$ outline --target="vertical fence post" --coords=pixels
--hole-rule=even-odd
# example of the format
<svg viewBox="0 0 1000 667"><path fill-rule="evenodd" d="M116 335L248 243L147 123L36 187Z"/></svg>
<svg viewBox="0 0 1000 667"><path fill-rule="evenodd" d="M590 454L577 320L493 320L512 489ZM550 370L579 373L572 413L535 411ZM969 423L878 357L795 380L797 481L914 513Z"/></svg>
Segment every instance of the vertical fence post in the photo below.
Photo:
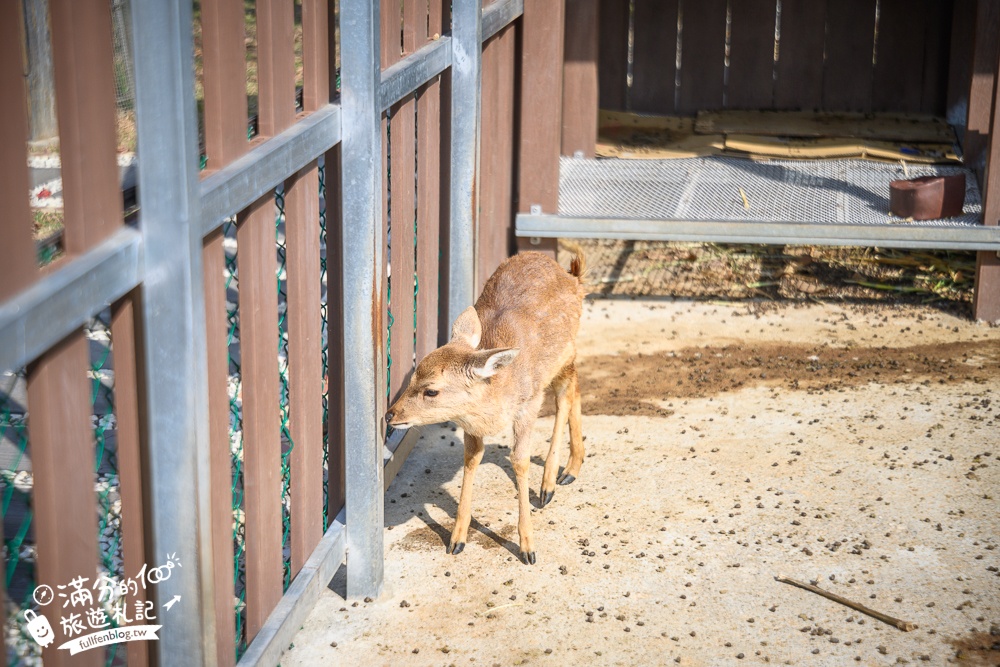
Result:
<svg viewBox="0 0 1000 667"><path fill-rule="evenodd" d="M448 311L449 323L453 322L464 309L473 304L474 299L475 263L478 253L475 233L479 209L479 143L481 75L481 3L477 0L453 3L452 16L451 120L449 259Z"/></svg>
<svg viewBox="0 0 1000 667"><path fill-rule="evenodd" d="M209 462L207 364L196 121L193 83L192 6L183 0L149 0L132 4L138 141L140 155L139 186L146 275L141 294L141 349L144 380L141 404L144 417L147 513L147 544L150 557L161 560L175 553L183 567L152 590L157 608L179 594L183 609L163 622L160 641L155 646L158 664L207 664L217 656L209 502Z"/></svg>
<svg viewBox="0 0 1000 667"><path fill-rule="evenodd" d="M376 382L384 356L384 341L381 232L382 226L381 111L377 94L380 76L379 0L342 0L340 8L341 38L342 169L342 245L344 253L343 274L345 435L346 471L347 595L351 597L377 596L381 592L383 573L383 447L380 424L385 405L385 386Z"/></svg>

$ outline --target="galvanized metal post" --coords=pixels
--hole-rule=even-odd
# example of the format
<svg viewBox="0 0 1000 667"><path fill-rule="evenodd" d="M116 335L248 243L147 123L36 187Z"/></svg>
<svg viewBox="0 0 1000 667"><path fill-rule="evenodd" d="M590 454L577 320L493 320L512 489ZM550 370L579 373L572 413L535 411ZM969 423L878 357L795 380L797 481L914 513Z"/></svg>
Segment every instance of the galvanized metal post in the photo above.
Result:
<svg viewBox="0 0 1000 667"><path fill-rule="evenodd" d="M381 78L378 0L340 0L342 140L342 204L344 360L346 484L345 495L347 545L347 593L349 597L375 597L381 593L383 577L383 446L380 423L385 407L385 386L377 382L384 359L383 295L381 291L383 266L381 243L382 221L381 111L378 94Z"/></svg>
<svg viewBox="0 0 1000 667"><path fill-rule="evenodd" d="M479 165L481 90L481 2L474 0L452 3L451 131L450 174L450 198L448 314L450 322L454 322L458 315L474 301L475 264L477 255L477 224L479 215Z"/></svg>
<svg viewBox="0 0 1000 667"><path fill-rule="evenodd" d="M194 94L191 2L182 0L136 0L132 5L138 136L140 197L145 273L141 294L142 316L142 346L145 479L147 483L146 544L152 568L174 554L183 566L150 590L157 607L179 595L181 611L163 619L160 640L153 646L160 664L210 664L216 656L210 523L205 313L201 256L202 241L198 176L197 129Z"/></svg>

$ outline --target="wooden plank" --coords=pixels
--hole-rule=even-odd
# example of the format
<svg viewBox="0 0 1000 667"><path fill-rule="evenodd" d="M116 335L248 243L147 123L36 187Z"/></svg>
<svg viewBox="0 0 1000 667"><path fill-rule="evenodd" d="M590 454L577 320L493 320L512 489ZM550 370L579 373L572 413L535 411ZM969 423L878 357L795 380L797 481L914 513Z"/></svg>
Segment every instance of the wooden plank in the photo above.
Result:
<svg viewBox="0 0 1000 667"><path fill-rule="evenodd" d="M950 52L951 26L955 3L928 1L925 17L925 33L924 40L922 89L919 111L944 116L947 112L947 93L950 62Z"/></svg>
<svg viewBox="0 0 1000 667"><path fill-rule="evenodd" d="M979 0L977 9L972 71L968 96L968 111L963 159L965 163L976 171L982 186L987 147L989 143L991 118L993 110L994 86L997 69L997 59L1000 29L1000 3L990 0Z"/></svg>
<svg viewBox="0 0 1000 667"><path fill-rule="evenodd" d="M89 384L85 374L88 369L88 343L82 331L76 331L44 354L29 367L27 380L28 402L31 413L28 426L34 479L32 498L34 518L33 523L37 552L37 583L49 585L54 590L80 577L85 577L84 587L91 588L97 567L98 551L94 485L94 444L90 421L91 412ZM97 651L87 651L72 657L56 648L70 639L55 618L50 618L56 640L41 652L46 666L90 665L95 667L104 663L103 654Z"/></svg>
<svg viewBox="0 0 1000 667"><path fill-rule="evenodd" d="M993 101L993 112L990 124L989 142L987 152L985 175L983 207L983 224L993 226L1000 224L1000 84L1000 74L996 74L992 93ZM973 311L975 319L993 322L1000 321L1000 254L993 252L978 252L977 257L976 282L973 303ZM1000 52L994 61L994 73L1000 73ZM996 41L998 34L995 30L992 35Z"/></svg>
<svg viewBox="0 0 1000 667"><path fill-rule="evenodd" d="M782 0L778 52L774 93L774 105L775 109L818 110L823 106L824 39L826 18L826 3L813 0Z"/></svg>
<svg viewBox="0 0 1000 667"><path fill-rule="evenodd" d="M776 5L775 0L735 0L731 6L730 63L727 90L727 109L771 109L774 101L774 68Z"/></svg>
<svg viewBox="0 0 1000 667"><path fill-rule="evenodd" d="M599 0L599 15L600 19L599 36L599 108L611 110L625 110L629 108L627 102L627 93L629 17L629 0Z"/></svg>
<svg viewBox="0 0 1000 667"><path fill-rule="evenodd" d="M679 0L638 0L635 4L633 61L633 78L630 94L630 107L633 111L667 115L675 112L677 31Z"/></svg>
<svg viewBox="0 0 1000 667"><path fill-rule="evenodd" d="M571 156L579 152L585 157L594 157L597 136L598 116L598 0L568 0L565 35L565 57L563 69L563 87L562 154Z"/></svg>
<svg viewBox="0 0 1000 667"><path fill-rule="evenodd" d="M500 263L511 253L512 225L513 95L513 65L515 33L509 25L485 45L483 53L483 78L481 182L481 208L479 236L479 255L477 259L477 294Z"/></svg>
<svg viewBox="0 0 1000 667"><path fill-rule="evenodd" d="M234 587L231 583L234 579L233 502L233 479L230 443L230 413L228 389L229 370L227 301L225 275L224 236L220 227L204 239L202 252L206 316L207 367L211 490L211 522L213 537L213 576L216 583L213 600L217 638L217 660L220 665L235 665L235 626Z"/></svg>
<svg viewBox="0 0 1000 667"><path fill-rule="evenodd" d="M202 30L205 150L208 158L207 171L224 167L247 149L247 117L244 6L242 0L201 0Z"/></svg>
<svg viewBox="0 0 1000 667"><path fill-rule="evenodd" d="M50 15L60 148L64 204L64 248L69 256L83 252L107 237L124 222L116 157L115 98L110 4L101 0L50 0Z"/></svg>
<svg viewBox="0 0 1000 667"><path fill-rule="evenodd" d="M959 110L967 109L970 78L971 79L976 16L976 0L954 0L953 9L947 92L947 116L955 123L960 139L964 146L964 130L966 113L958 114Z"/></svg>
<svg viewBox="0 0 1000 667"><path fill-rule="evenodd" d="M923 65L927 15L931 4L941 4L935 0L881 0L881 4L872 95L872 111L915 111L921 108L923 90Z"/></svg>
<svg viewBox="0 0 1000 667"><path fill-rule="evenodd" d="M111 327L114 367L115 412L117 423L117 459L121 500L121 527L124 570L127 574L140 572L144 563L150 562L153 558L148 559L144 540L143 517L143 483L141 449L140 410L140 390L137 339L137 332L136 303L140 297L138 290L118 301L112 308ZM149 642L131 642L126 646L128 664L144 666L150 663ZM138 590L132 601L143 605L146 599L145 590Z"/></svg>
<svg viewBox="0 0 1000 667"><path fill-rule="evenodd" d="M218 229L203 240L203 265L206 317L207 375L208 389L211 495L211 522L213 537L213 577L216 583L213 602L217 636L217 662L221 665L235 665L235 631L234 586L224 583L234 581L232 463L229 426L230 422L227 297L225 285L225 255L222 230ZM244 153L248 147L246 132L247 118L244 6L242 0L202 0L202 20L205 115L205 138L208 167L201 177L228 164Z"/></svg>
<svg viewBox="0 0 1000 667"><path fill-rule="evenodd" d="M303 107L306 112L313 112L330 102L330 92L335 82L331 82L331 69L335 69L333 49L334 43L331 37L331 18L336 19L328 9L332 3L328 0L302 0L303 58Z"/></svg>
<svg viewBox="0 0 1000 667"><path fill-rule="evenodd" d="M295 115L295 74L293 40L294 17L292 4L278 0L257 0L256 7L258 48L259 108L259 137L274 136L293 124Z"/></svg>
<svg viewBox="0 0 1000 667"><path fill-rule="evenodd" d="M391 185L390 214L391 244L390 248L391 278L390 310L392 314L390 338L390 400L394 400L408 383L413 367L414 341L414 324L415 198L414 193L416 149L415 101L411 96L393 108L391 124L391 162L390 169Z"/></svg>
<svg viewBox="0 0 1000 667"><path fill-rule="evenodd" d="M525 0L521 26L521 68L520 131L518 183L519 212L530 212L533 206L539 206L544 213L556 213L558 208L559 164L561 141L562 65L563 52L564 6L563 0ZM520 247L549 253L555 257L556 241L548 238L535 246L528 239Z"/></svg>
<svg viewBox="0 0 1000 667"><path fill-rule="evenodd" d="M827 4L826 59L823 82L823 111L871 111L876 0L829 0Z"/></svg>
<svg viewBox="0 0 1000 667"><path fill-rule="evenodd" d="M281 456L279 396L277 290L276 286L275 213L273 199L265 197L239 215L237 232L239 283L240 341L243 401L244 489L246 526L246 581L247 643L251 642L282 595L282 563Z"/></svg>
<svg viewBox="0 0 1000 667"><path fill-rule="evenodd" d="M682 0L680 13L681 37L680 83L678 113L689 114L702 110L713 110L723 108L724 96L726 23L727 19L727 0Z"/></svg>
<svg viewBox="0 0 1000 667"><path fill-rule="evenodd" d="M291 536L291 572L293 579L323 536L322 511L323 506L322 473L323 456L322 375L321 358L322 354L321 283L318 168L315 162L285 181L285 218L287 291L289 412L289 428L293 446L290 456Z"/></svg>
<svg viewBox="0 0 1000 667"><path fill-rule="evenodd" d="M340 145L338 144L325 156L326 208L327 308L328 408L327 429L328 447L327 466L328 476L327 509L328 524L332 522L344 506L346 465L344 449L345 398L343 390L344 384L344 331L342 290L343 280L343 257L341 232L342 218L340 188L341 179Z"/></svg>
<svg viewBox="0 0 1000 667"><path fill-rule="evenodd" d="M441 86L439 78L421 88L417 100L418 129L417 134L417 231L416 267L418 284L417 305L416 353L418 361L438 346L439 269L440 233L442 223L440 193L441 173Z"/></svg>
<svg viewBox="0 0 1000 667"><path fill-rule="evenodd" d="M29 128L28 123L25 79L23 69L20 28L22 24L21 3L15 2L0 3L0 88L7 102L0 105L0 146L5 147L0 153L0 208L5 212L0 218L0 235L5 240L0 245L0 301L10 298L32 283L38 275L36 255L32 234L32 220L28 196L30 184L26 158Z"/></svg>

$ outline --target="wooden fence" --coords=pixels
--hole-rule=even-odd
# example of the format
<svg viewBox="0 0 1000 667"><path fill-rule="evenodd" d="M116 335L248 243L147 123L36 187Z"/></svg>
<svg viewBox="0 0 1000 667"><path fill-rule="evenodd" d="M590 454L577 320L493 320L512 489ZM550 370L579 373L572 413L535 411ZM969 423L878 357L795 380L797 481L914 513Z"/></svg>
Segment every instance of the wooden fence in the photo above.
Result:
<svg viewBox="0 0 1000 667"><path fill-rule="evenodd" d="M170 558L182 568L126 600L148 600L162 626L158 641L127 643L127 664L275 664L317 596L346 559L349 597L378 596L382 583L382 497L417 436L384 438L384 406L407 382L416 361L447 337L449 323L513 246L513 207L551 199L557 181L560 113L551 100L552 82L561 82L563 3L546 0L496 0L487 3L397 0L301 0L301 91L296 90L295 4L276 0L255 2L258 132L248 140L246 8L243 0L202 0L195 8L182 0L131 3L139 161L139 224L124 224L115 142L111 18L108 0L49 0L65 213L62 257L39 269L30 221L21 1L0 3L0 91L8 102L0 107L0 232L0 368L26 377L29 418L21 453L30 466L28 529L17 538L34 542L33 584L55 587L98 573L98 548L87 322L109 307L114 403L123 562L111 575L127 579ZM57 647L77 633L60 624L56 607L36 606L20 597L7 601L8 622L27 638L25 608L49 613L56 641L40 651L46 665L104 663L101 649L70 656ZM200 29L199 123L192 51L193 19ZM8 572L32 565L15 553L5 524ZM20 661L26 641L0 650L0 664ZM522 68L517 60L548 55L538 67ZM12 477L3 477L3 496L14 494ZM163 606L179 596L179 614ZM324 377L324 322L328 371Z"/></svg>

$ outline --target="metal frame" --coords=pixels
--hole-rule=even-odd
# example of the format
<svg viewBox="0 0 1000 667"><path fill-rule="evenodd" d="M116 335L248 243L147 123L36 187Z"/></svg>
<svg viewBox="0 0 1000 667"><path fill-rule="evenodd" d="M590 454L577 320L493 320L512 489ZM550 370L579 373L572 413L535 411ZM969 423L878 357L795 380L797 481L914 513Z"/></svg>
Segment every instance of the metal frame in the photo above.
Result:
<svg viewBox="0 0 1000 667"><path fill-rule="evenodd" d="M787 244L849 246L875 246L889 248L975 250L1000 250L1000 227L980 226L942 226L889 224L871 225L836 223L772 221L767 222L669 219L645 220L621 218L590 218L541 214L519 214L516 219L516 236L532 238L583 238L694 242Z"/></svg>
<svg viewBox="0 0 1000 667"><path fill-rule="evenodd" d="M475 259L477 255L476 222L478 218L479 164L479 142L481 87L482 8L480 1L452 3L451 125L450 182L450 221L449 230L450 264L448 275L448 321L454 322L463 310L472 305L474 298Z"/></svg>
<svg viewBox="0 0 1000 667"><path fill-rule="evenodd" d="M184 567L184 575L163 581L154 591L156 607L177 595L185 600L185 613L163 625L161 638L152 648L161 664L208 664L216 655L209 465L207 358L202 256L201 201L199 197L197 123L193 92L192 7L183 0L150 0L132 5L138 127L138 151L153 158L139 164L144 271L141 292L140 354L144 371L143 414L145 419L146 543L149 554L177 553Z"/></svg>

